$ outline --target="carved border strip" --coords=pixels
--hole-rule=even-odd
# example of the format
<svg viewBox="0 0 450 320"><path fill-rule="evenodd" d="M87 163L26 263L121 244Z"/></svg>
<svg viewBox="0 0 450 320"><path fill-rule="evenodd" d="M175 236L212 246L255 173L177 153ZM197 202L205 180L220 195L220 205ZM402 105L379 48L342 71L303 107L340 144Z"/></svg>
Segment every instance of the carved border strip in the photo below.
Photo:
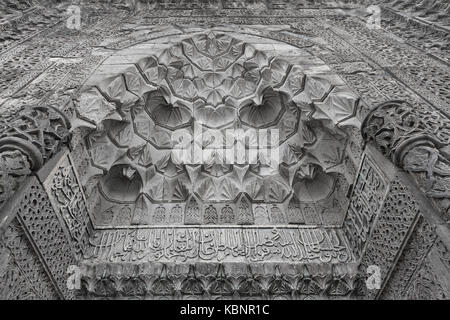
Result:
<svg viewBox="0 0 450 320"><path fill-rule="evenodd" d="M348 210L343 225L343 229L350 246L353 250L355 257L359 260L364 254L367 243L371 236L376 219L383 207L384 203L389 191L390 183L383 172L379 167L380 164L374 164L381 159L377 159L365 152L353 187Z"/></svg>
<svg viewBox="0 0 450 320"><path fill-rule="evenodd" d="M55 212L63 222L64 230L74 254L79 260L82 256L88 241L88 227L91 223L91 218L87 208L85 195L80 183L77 172L73 165L73 161L68 150L64 150L56 157L57 163L49 163L53 168L49 174L42 182L53 208Z"/></svg>
<svg viewBox="0 0 450 320"><path fill-rule="evenodd" d="M209 299L221 298L226 299L298 299L332 297L350 297L359 296L361 291L361 279L357 274L354 266L344 265L331 265L325 266L293 264L257 264L253 265L234 263L194 264L186 265L152 263L142 264L102 264L94 265L88 263L81 265L82 287L78 294L90 298L106 298L110 297L138 299L168 299L172 298Z"/></svg>
<svg viewBox="0 0 450 320"><path fill-rule="evenodd" d="M300 227L288 228L204 228L186 227L184 228L148 228L99 230L90 238L90 242L85 258L92 261L121 263L126 262L152 262L177 261L181 263L189 263L193 261L235 261L256 263L260 262L299 263L350 263L354 261L353 255L346 245L342 232L334 229Z"/></svg>
<svg viewBox="0 0 450 320"><path fill-rule="evenodd" d="M402 251L397 263L380 296L381 299L391 298L396 299L403 299L406 295L406 291L414 275L418 272L423 261L427 256L437 237L435 228L428 223L421 215L406 246Z"/></svg>

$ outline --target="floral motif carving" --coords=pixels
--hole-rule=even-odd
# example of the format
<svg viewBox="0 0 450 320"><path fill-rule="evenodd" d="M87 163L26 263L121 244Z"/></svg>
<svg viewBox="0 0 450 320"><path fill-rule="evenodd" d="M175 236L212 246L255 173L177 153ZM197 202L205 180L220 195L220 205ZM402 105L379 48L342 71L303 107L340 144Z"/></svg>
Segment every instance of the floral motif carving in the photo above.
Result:
<svg viewBox="0 0 450 320"><path fill-rule="evenodd" d="M44 186L48 194L54 209L63 220L71 237L71 245L74 250L77 257L81 257L85 246L87 242L87 227L89 220L89 216L83 190L80 184L71 159L66 152L57 163L52 173L48 176L44 182Z"/></svg>
<svg viewBox="0 0 450 320"><path fill-rule="evenodd" d="M0 209L2 206L19 187L20 185L26 178L31 172L30 164L26 155L21 152L17 150L8 151L0 152Z"/></svg>
<svg viewBox="0 0 450 320"><path fill-rule="evenodd" d="M19 186L30 173L39 169L43 164L47 160L59 150L63 144L67 143L70 136L69 131L70 126L67 118L59 111L53 107L43 106L24 106L14 115L0 118L0 178L0 208L9 197L17 190Z"/></svg>
<svg viewBox="0 0 450 320"><path fill-rule="evenodd" d="M4 234L1 235L0 244L0 299L10 300L35 299L56 299L60 298L42 264L35 252L30 241L29 241L21 224L16 219L8 227Z"/></svg>
<svg viewBox="0 0 450 320"><path fill-rule="evenodd" d="M403 245L409 237L409 231L414 227L415 221L420 213L418 202L414 198L409 188L397 179L391 183L389 192L378 216L372 232L361 260L360 269L362 272L366 272L367 268L372 265L380 267L381 285L382 287L396 264L396 260L403 250ZM367 290L367 298L373 298L377 296L379 290Z"/></svg>
<svg viewBox="0 0 450 320"><path fill-rule="evenodd" d="M408 288L406 293L406 297L411 300L448 300L450 296L449 292L445 289L437 278L436 272L429 261L425 261L424 263L411 282Z"/></svg>
<svg viewBox="0 0 450 320"><path fill-rule="evenodd" d="M73 298L73 292L69 291L66 284L67 279L66 272L69 265L75 264L75 257L60 221L51 204L47 194L36 178L30 178L23 190L23 194L14 201L14 205L10 208L11 214L17 217L26 232L29 236L29 241L33 243L48 269L59 293L65 298Z"/></svg>
<svg viewBox="0 0 450 320"><path fill-rule="evenodd" d="M420 216L412 234L401 254L395 268L390 276L382 293L381 298L400 299L404 298L409 284L414 275L418 270L429 251L430 247L434 244L437 236L435 228L428 223L422 216Z"/></svg>
<svg viewBox="0 0 450 320"><path fill-rule="evenodd" d="M350 203L344 223L343 228L352 249L356 257L359 258L362 256L367 241L375 218L383 206L388 189L388 182L381 171L366 154L363 159L350 199Z"/></svg>
<svg viewBox="0 0 450 320"><path fill-rule="evenodd" d="M450 219L450 205L447 201L450 197L450 119L440 112L421 105L412 105L403 101L391 101L381 105L369 113L362 126L362 135L366 142L372 143L387 157L400 167L411 173L422 191L433 200L445 219Z"/></svg>
<svg viewBox="0 0 450 320"><path fill-rule="evenodd" d="M236 227L223 229L191 227L175 228L159 227L161 228L144 228L129 230L116 230L98 231L89 239L90 243L85 254L85 258L97 261L122 262L138 261L142 262L155 261L179 261L183 262L201 260L208 262L215 261L226 261L236 259L253 262L266 262L275 261L300 262L343 263L353 261L353 257L346 245L342 233L335 229L307 228L301 229L296 227L288 228L261 229L257 228L240 228Z"/></svg>
<svg viewBox="0 0 450 320"><path fill-rule="evenodd" d="M154 298L176 299L185 298L208 299L231 297L235 299L253 299L257 298L270 299L276 298L293 299L302 299L306 296L313 297L333 296L338 297L356 297L361 295L361 289L362 279L350 269L339 271L332 268L327 268L322 271L313 271L311 267L290 265L282 268L278 265L267 268L263 271L249 265L237 266L230 264L219 264L209 265L207 269L201 265L184 265L181 271L176 271L171 264L152 264L144 264L141 269L146 270L145 273L130 272L126 265L120 265L113 269L109 269L107 264L94 265L88 264L82 266L82 287L79 293L90 298L109 298L119 294L137 299L148 297ZM108 270L118 270L117 273Z"/></svg>
<svg viewBox="0 0 450 320"><path fill-rule="evenodd" d="M91 164L85 171L85 180L99 181L102 197L113 206L128 202L138 208L143 193L153 203L181 202L187 213L194 213L189 195L196 194L200 215L191 223L189 215L185 222L191 224L203 223L210 203L229 203L235 217L226 223L234 223L241 218L238 200L245 193L249 204L249 210L240 210L246 214L256 202L278 203L282 208L290 196L314 188L317 192L314 199L297 198L302 202L309 202L303 209L309 217L305 223L320 224L334 224L342 221L344 210L335 206L336 219L322 219L323 208L331 201L336 177L346 171L351 177L354 173L346 158L347 132L340 128L360 126L356 116L359 100L335 75L306 74L307 67L300 58L298 66L292 58L278 57L274 51L267 50L256 41L247 43L241 37L224 32L206 31L177 39L161 51L149 52L145 58L139 57L124 72L99 81L83 90L74 101L79 117L77 125L94 125L98 127L87 136ZM192 158L201 157L204 162L192 163L176 153L180 145L188 145ZM314 57L301 49L282 44L300 56ZM254 159L237 160L258 145ZM229 148L233 148L231 159L221 157ZM252 224L255 219L249 215L242 224ZM287 223L282 213L280 218L273 218L278 223ZM219 221L223 207L216 206ZM234 150L234 146L243 146L245 150Z"/></svg>
<svg viewBox="0 0 450 320"><path fill-rule="evenodd" d="M322 8L305 9L312 5L307 1L265 1L261 8L248 7L241 1L196 1L177 3L170 1L160 1L143 15L138 15L135 25L148 25L150 32L130 32L125 34L115 31L125 20L133 29L133 22L127 17L119 22L111 13L94 13L94 28L84 24L90 39L83 36L71 35L71 41L67 41L63 27L46 33L47 27L60 19L60 15L49 7L44 17L41 10L30 10L30 2L5 0L8 6L13 3L15 10L4 13L5 3L0 4L0 39L1 63L4 67L0 72L0 103L23 86L17 97L22 94L24 100L37 100L52 92L53 86L60 81L64 84L57 87L63 94L56 94L50 100L59 101L71 91L79 87L86 77L105 56L93 57L89 52L101 41L105 41L107 49L123 49L137 42L144 43L151 37L167 38L174 31L159 30L157 24L166 24L168 19L178 24L177 28L185 30L183 24L194 24L207 27L221 22L225 25L242 24L245 31L275 39L301 47L307 47L309 52L319 52L318 57L330 63L330 67L337 70L342 67L347 74L344 78L357 88L363 100L370 101L370 106L358 105L353 96L347 93L341 96L336 94L340 90L314 77L306 78L299 69L291 68L294 77L286 79L284 88L292 93L306 88L307 97L319 107L300 114L300 120L307 113L327 119L329 114L345 122L358 109L363 117L373 104L393 97L411 98L413 89L433 103L439 100L433 96L440 96L444 102L448 100L448 68L429 62L436 57L448 60L448 37L444 28L437 33L433 25L448 22L448 4L443 0L427 0L419 2L410 0L381 0L376 2L397 10L400 14L387 15L393 10L382 10L383 28L387 19L391 19L400 29L398 33L417 48L400 45L380 32L372 32L357 18L342 18L335 10L322 10L329 5L328 1L321 1ZM165 219L173 223L182 224L184 209L189 195L195 193L206 200L200 210L204 222L230 216L227 223L234 223L240 213L247 212L246 207L231 203L239 192L246 192L258 205L254 211L255 221L268 221L272 202L266 208L258 202L269 199L277 202L274 216L283 216L280 221L291 222L292 216L301 213L302 207L297 211L297 204L291 205L286 212L280 202L290 198L290 186L274 183L265 190L266 180L254 178L265 169L263 163L259 163L238 179L224 183L213 178L204 183L201 190L188 190L197 178L206 181L205 177L236 174L235 169L210 166L201 169L201 173L185 175L184 170L195 172L195 168L184 169L173 159L156 156L170 146L169 138L172 129L186 126L190 118L180 104L166 96L152 107L146 97L136 105L136 110L142 107L140 117L148 116L155 123L145 126L144 121L136 122L139 128L128 127L122 123L110 130L105 121L108 143L123 149L128 148L132 132L141 134L143 141L119 155L114 148L105 147L102 151L89 150L99 156L88 160L94 160L95 168L87 168L86 175L110 169L109 164L116 160L128 162L136 161L126 171L126 177L136 176L153 166L157 169L147 171L148 176L156 177L149 185L158 185L147 193L158 205L148 206L148 202L141 206L125 205L112 215L104 208L105 213L112 222L106 219L102 225L123 226L133 220L143 224L148 210L153 217L160 201L168 199L181 202L160 205L165 208ZM267 274L255 268L244 271L242 278L222 266L208 273L195 267L180 274L164 266L161 271L142 274L133 268L121 269L122 265L115 264L114 267L124 272L109 274L100 268L95 277L84 277L88 297L110 297L120 295L127 297L200 297L233 296L274 298L279 297L301 298L305 296L333 295L344 296L355 291L359 282L352 279L352 274L335 276L329 270L322 273L307 268L295 271L294 276L283 268L284 263ZM85 104L93 110L99 110L98 117L105 111L111 122L133 123L135 114L132 110L130 118L124 116L129 112L131 96L144 96L145 81L139 74L127 71L113 79L110 86L98 86L96 93L102 92L108 100L121 101L120 105L115 105L110 101L96 100L99 104ZM369 178L354 186L353 190L361 188L368 195L374 191L374 200L354 192L351 217L349 232L356 231L355 240L370 229L374 214L362 210L369 206L377 212L385 190L376 178L379 172L374 172L375 179ZM408 170L419 174L423 181L428 182L428 174L437 179L429 195L438 198L447 197L448 184L445 179L439 180L446 165L433 148L424 147L413 150L405 155ZM426 280L413 280L416 289L410 291L410 297L442 297L441 291L435 288L432 268L424 267L418 277ZM285 175L291 177L292 167L305 156L305 150L289 141L284 153ZM179 80L175 100L188 98L193 89L185 79L177 79L181 73L188 74L193 70L182 68L176 62L172 64L172 79ZM269 110L274 98L243 105L240 115L247 122L258 126L266 123L258 119L249 119L249 110L259 115L259 107L265 112ZM68 74L64 73L64 68L54 66L48 69L50 55L57 57L81 57L83 61L65 69L78 69ZM11 153L6 153L7 166L33 168L32 160L24 153L14 154L15 162L11 162ZM433 23L412 29L412 22L398 25L403 10ZM294 132L294 114L284 104L284 120L279 122L287 132ZM218 58L210 41L205 40L199 48L192 48L204 56ZM308 206L305 211L308 219L307 224L320 220L319 208ZM251 28L250 24L290 24L294 27L272 26L276 31L264 31L260 28ZM344 158L347 166L347 158L332 150L331 157L323 157L332 167ZM312 134L304 134L307 148L321 139L315 130ZM83 11L104 9L106 5L94 1L84 4ZM404 77L401 81L410 84L410 89L402 85L389 74L400 77L398 70L403 70L411 79ZM221 94L217 89L213 94L208 94L206 100L210 103L218 102ZM0 278L2 274L2 262L13 262L12 254L0 255ZM207 201L215 201L219 197L227 197L228 204L221 206L212 205ZM425 55L418 55L416 48L426 49L430 59L422 59ZM246 74L248 80L258 75L257 71L249 69ZM126 10L119 5L109 4L108 10L120 9L123 14ZM23 44L18 43L26 40L38 30L41 35ZM162 73L169 65L161 59L158 63ZM267 113L272 120L276 117L280 106L275 106L273 113ZM128 246L138 250L138 242L128 241ZM319 92L321 87L330 91L328 96ZM377 63L381 63L387 71L380 71ZM218 13L213 17L206 16L205 12ZM442 259L448 262L448 254L442 253ZM209 239L206 235L200 240L208 244ZM13 16L14 22L3 23L3 19L8 20ZM17 10L27 10L17 18ZM347 69L342 65L343 61L352 65ZM179 88L187 88L183 94L177 92ZM31 279L32 284L46 282ZM120 239L121 235L119 231L113 239ZM333 7L342 2L331 1ZM59 73L61 77L52 77L52 73ZM9 176L8 170L0 179ZM408 17L406 21L420 21ZM40 0L41 4L50 2L46 0ZM353 147L351 152L361 152ZM146 184L142 190L150 190ZM14 186L6 190L13 192ZM79 225L72 220L73 227ZM281 77L275 71L274 77ZM143 0L139 4L150 2ZM269 72L264 74L267 80ZM30 81L40 75L36 81ZM305 60L313 59L310 55ZM1 108L8 108L6 103ZM23 175L28 175L25 168ZM276 61L281 68L283 64ZM433 163L437 155L438 161ZM393 30L389 24L388 29Z"/></svg>

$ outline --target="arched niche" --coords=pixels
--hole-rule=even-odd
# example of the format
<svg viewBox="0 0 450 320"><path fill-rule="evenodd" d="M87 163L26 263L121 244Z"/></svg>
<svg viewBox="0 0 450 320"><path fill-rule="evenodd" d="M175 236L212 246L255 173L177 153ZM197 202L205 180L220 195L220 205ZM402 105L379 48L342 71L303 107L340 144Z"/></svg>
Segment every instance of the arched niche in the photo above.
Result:
<svg viewBox="0 0 450 320"><path fill-rule="evenodd" d="M91 201L104 201L106 206L120 206L119 202L96 192L99 178L103 181L117 165L128 164L142 180L138 199L144 197L148 200L149 219L140 219L142 224L152 224L152 208L166 206L169 211L175 203L186 212L186 205L193 196L206 207L216 206L219 212L226 203L226 210L237 210L237 203L244 193L252 205L272 205L285 212L293 195L310 215L312 206L317 217L315 224L339 224L344 216L347 190L354 177L356 165L349 146L349 132L359 127L358 111L361 101L338 75L334 74L325 63L305 50L271 39L217 30L203 30L199 32L146 42L118 52L105 61L87 82L83 90L74 102L78 119L74 125L92 127L86 138L90 162L82 179L86 185L89 180L92 192ZM238 161L239 153L235 152L231 161L223 162L227 148L240 144L244 144L246 152L257 144L257 152L242 162ZM187 160L173 151L180 142L173 137L190 137L183 142L192 157ZM275 221L268 220L267 224L288 224L288 218ZM198 150L203 150L200 162L194 161ZM236 137L242 133L247 137L243 142ZM227 130L234 130L235 135L228 135ZM104 70L112 69L113 73L104 74ZM329 210L337 211L329 218ZM135 205L142 205L142 200L136 201Z"/></svg>

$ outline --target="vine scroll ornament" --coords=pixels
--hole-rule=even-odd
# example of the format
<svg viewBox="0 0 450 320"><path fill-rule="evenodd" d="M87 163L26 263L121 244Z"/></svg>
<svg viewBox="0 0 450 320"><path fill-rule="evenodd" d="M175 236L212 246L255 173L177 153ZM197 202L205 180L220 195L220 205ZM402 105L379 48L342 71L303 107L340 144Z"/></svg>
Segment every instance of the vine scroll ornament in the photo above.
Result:
<svg viewBox="0 0 450 320"><path fill-rule="evenodd" d="M447 221L450 217L450 119L440 112L421 105L413 105L404 101L390 101L380 105L369 113L362 125L362 136L365 141L374 145L383 155L392 160L394 164L410 173L422 191L431 199Z"/></svg>

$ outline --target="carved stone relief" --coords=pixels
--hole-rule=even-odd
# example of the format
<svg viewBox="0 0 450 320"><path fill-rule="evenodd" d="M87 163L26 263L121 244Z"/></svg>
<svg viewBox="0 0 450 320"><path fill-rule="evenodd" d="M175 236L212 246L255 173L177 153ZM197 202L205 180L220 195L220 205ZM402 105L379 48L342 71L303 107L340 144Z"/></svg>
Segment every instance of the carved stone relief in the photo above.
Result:
<svg viewBox="0 0 450 320"><path fill-rule="evenodd" d="M71 238L70 243L77 257L80 258L83 254L83 250L87 243L87 227L90 220L84 197L84 193L80 184L73 164L73 160L69 157L68 153L64 153L50 174L43 183L44 186L54 209L57 213L63 219Z"/></svg>
<svg viewBox="0 0 450 320"><path fill-rule="evenodd" d="M443 287L441 283L437 278L437 274L430 263L426 261L421 268L412 281L410 285L406 294L408 299L425 300L447 300L449 297L448 288Z"/></svg>
<svg viewBox="0 0 450 320"><path fill-rule="evenodd" d="M42 106L25 106L14 115L0 119L0 161L2 165L0 167L0 177L2 177L0 184L0 209L9 198L32 171L36 171L50 158L69 140L69 130L70 125L67 118L63 114L52 107Z"/></svg>
<svg viewBox="0 0 450 320"><path fill-rule="evenodd" d="M59 295L55 290L53 285L27 237L20 223L14 221L2 235L0 241L0 299L5 300L34 300L60 299Z"/></svg>
<svg viewBox="0 0 450 320"><path fill-rule="evenodd" d="M449 151L450 139L450 120L440 112L424 106L414 105L401 101L393 101L381 105L370 113L363 125L362 130L363 138L367 141L374 144L383 154L399 166L412 174L422 191L433 200L437 207L441 212L444 219L449 220L449 205L448 198L450 167Z"/></svg>
<svg viewBox="0 0 450 320"><path fill-rule="evenodd" d="M8 200L15 191L18 190L21 184L31 172L30 164L26 155L17 150L13 151L5 151L0 154L0 178L1 182L0 187L0 208L3 206L4 202Z"/></svg>
<svg viewBox="0 0 450 320"><path fill-rule="evenodd" d="M193 299L197 300L206 299L247 299L251 300L266 299L287 299L302 300L308 297L320 299L326 296L337 297L358 297L361 293L361 279L352 267L340 265L334 267L313 265L273 264L248 266L228 263L178 265L157 263L151 264L142 264L138 267L127 264L121 264L113 269L109 268L110 264L105 263L96 265L88 263L82 266L82 287L80 295L93 299L102 299L113 296L119 295L133 299ZM117 270L117 273L109 270Z"/></svg>
<svg viewBox="0 0 450 320"><path fill-rule="evenodd" d="M384 261L383 278L390 272L381 297L448 298L446 284L437 277L448 263L448 248L439 239L433 243L435 229L420 218L405 248L398 244L412 222L413 208L404 215L398 214L399 201L404 201L404 186L389 183L374 161L362 155L358 124L368 114L371 122L393 125L394 135L385 131L367 133L379 144L394 150L385 154L410 173L448 220L448 141L446 120L431 109L431 104L446 112L448 105L448 51L447 22L449 5L442 1L381 1L383 31L367 30L363 17L341 15L347 8L364 10L363 4L322 1L319 7L306 1L264 1L250 7L241 1L135 1L137 7L93 1L83 4L83 32L69 31L60 17L65 7L7 0L0 8L0 110L5 112L0 124L0 137L23 139L20 143L0 140L0 208L40 164L53 157L68 136L68 122L53 108L32 107L15 122L14 114L25 104L54 106L68 116L74 128L73 158L63 158L45 183L44 219L51 230L25 215L24 226L12 224L5 240L16 239L23 226L38 235L50 232L61 253L40 239L36 244L47 265L32 264L33 250L20 249L23 259L0 246L0 297L56 297L45 271L61 286L67 249L97 260L88 260L81 295L92 298L120 296L132 298L283 298L292 299L357 296L364 282L348 265L362 258L364 266L373 259ZM213 141L226 140L225 129L280 129L280 164L274 169L261 154L253 165L221 164ZM193 135L192 145L211 150L204 162L188 166L170 152L176 145L170 136ZM370 113L377 104L397 98L421 108L404 112ZM86 245L84 236L89 211L93 212L93 227L101 227ZM215 265L215 261L250 261L237 269ZM201 121L204 139L197 139L192 122ZM171 262L186 259L180 270L174 270ZM276 263L263 271L255 261ZM46 127L45 118L54 123L34 136L35 129ZM207 260L207 267L188 264ZM134 59L132 52L140 52L140 59ZM59 237L67 230L67 242ZM385 199L387 189L396 191ZM140 263L131 267L123 261ZM421 141L424 127L427 139ZM124 56L129 63L123 69Z"/></svg>
<svg viewBox="0 0 450 320"><path fill-rule="evenodd" d="M84 184L103 175L98 185L103 201L111 205L99 205L107 210L121 203L154 211L148 215L158 218L153 223L166 225L168 216L161 213L171 209L155 203L166 202L180 202L181 207L185 206L185 224L212 223L203 219L204 212L208 218L217 211L219 221L238 224L254 223L254 217L242 218L237 212L245 213L239 201L244 193L249 202L282 203L285 211L291 194L296 194L306 217L305 223L318 224L338 224L345 209L337 194L345 194L342 175L349 179L356 174L353 163L345 158L346 132L338 128L341 124L356 125L354 118L358 99L337 81L320 75L308 75L310 71L257 49L262 45L253 45L224 33L206 32L186 39L163 50L161 54L139 60L122 74L103 81L85 90L76 103L79 117L96 124L98 129L88 136L91 164L85 171ZM254 159L245 159L250 165L239 165L244 159L233 149L236 143L245 143L245 153L258 146ZM289 223L276 205L272 210L272 222L279 224ZM272 156L276 153L280 159L273 164L259 145L272 142L268 149ZM187 153L177 152L181 140L173 140L174 136L183 139L191 136L194 141L187 141ZM249 139L246 143L237 139L241 131ZM230 207L217 207L214 202L228 202ZM232 151L231 162L219 162ZM219 220L222 212L235 218ZM328 219L326 211L331 209L335 210ZM200 124L201 137L197 138L199 133L196 123ZM197 159L199 151L203 154L203 159ZM142 225L153 219L144 218ZM230 129L235 131L233 136L228 133Z"/></svg>
<svg viewBox="0 0 450 320"><path fill-rule="evenodd" d="M409 230L413 227L416 220L419 214L418 202L414 198L407 186L395 179L391 184L390 188L382 209L374 226L371 236L368 240L367 246L360 265L360 271L365 272L369 266L374 265L380 267L381 277L381 285L383 286L384 281L388 278L395 264L404 242L408 235ZM374 298L377 294L379 290L367 290L366 298Z"/></svg>
<svg viewBox="0 0 450 320"><path fill-rule="evenodd" d="M370 237L370 234L376 217L382 208L389 188L389 184L387 179L383 173L369 156L365 155L362 161L361 167L354 186L352 190L352 194L343 228L351 247L357 259L361 258L363 254L365 246Z"/></svg>
<svg viewBox="0 0 450 320"><path fill-rule="evenodd" d="M436 231L423 217L419 217L418 221L411 237L408 242L399 259L396 266L391 275L382 293L381 298L405 299L407 289L414 275L420 268L421 263L426 257L431 247L434 243L436 239Z"/></svg>
<svg viewBox="0 0 450 320"><path fill-rule="evenodd" d="M23 189L23 193L21 197L17 197L14 202L8 209L11 214L19 219L21 225L29 236L29 241L34 244L42 258L46 269L51 273L52 281L55 284L60 296L68 299L73 298L73 292L69 291L66 284L67 279L66 272L69 265L75 264L75 257L72 251L64 230L58 217L53 208L45 191L36 178L30 178ZM31 259L32 253L29 253Z"/></svg>
<svg viewBox="0 0 450 320"><path fill-rule="evenodd" d="M352 254L346 246L342 233L336 229L304 228L229 228L173 228L162 227L157 228L114 230L107 230L97 231L91 239L85 258L91 261L124 262L146 262L159 261L163 262L216 261L267 262L280 261L293 262L341 263L354 261Z"/></svg>

